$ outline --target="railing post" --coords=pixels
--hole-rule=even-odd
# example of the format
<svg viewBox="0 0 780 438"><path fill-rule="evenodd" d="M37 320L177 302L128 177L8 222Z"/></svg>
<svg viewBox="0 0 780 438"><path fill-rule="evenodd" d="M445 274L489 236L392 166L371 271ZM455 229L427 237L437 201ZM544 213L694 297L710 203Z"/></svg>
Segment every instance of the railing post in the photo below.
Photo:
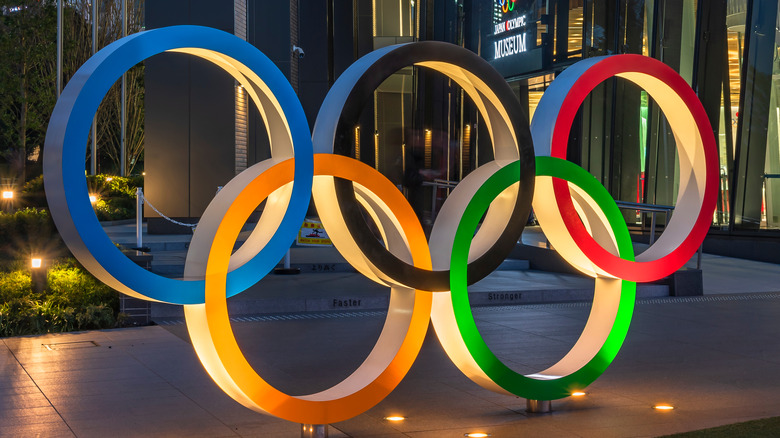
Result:
<svg viewBox="0 0 780 438"><path fill-rule="evenodd" d="M136 241L137 245L136 246L139 250L143 247L142 236L143 202L143 193L141 187L137 187L136 192Z"/></svg>
<svg viewBox="0 0 780 438"><path fill-rule="evenodd" d="M431 221L433 222L435 219L436 199L437 197L438 187L435 183L431 186L432 190L432 194L431 213Z"/></svg>
<svg viewBox="0 0 780 438"><path fill-rule="evenodd" d="M697 252L697 269L700 270L701 270L702 259L703 247L703 241Z"/></svg>
<svg viewBox="0 0 780 438"><path fill-rule="evenodd" d="M655 239L656 216L656 212L652 210L651 215L651 224L650 239L649 244L651 245L654 243Z"/></svg>

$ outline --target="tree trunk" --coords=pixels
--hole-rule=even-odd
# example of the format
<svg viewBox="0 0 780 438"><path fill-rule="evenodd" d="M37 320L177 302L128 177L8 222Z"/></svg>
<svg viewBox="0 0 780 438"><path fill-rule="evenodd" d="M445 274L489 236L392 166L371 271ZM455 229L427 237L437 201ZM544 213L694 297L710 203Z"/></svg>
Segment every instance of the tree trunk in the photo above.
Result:
<svg viewBox="0 0 780 438"><path fill-rule="evenodd" d="M20 110L19 133L18 167L17 174L17 179L18 183L23 185L26 181L26 174L27 154L26 141L28 108L27 91L27 64L24 60L21 67L20 88L21 105Z"/></svg>

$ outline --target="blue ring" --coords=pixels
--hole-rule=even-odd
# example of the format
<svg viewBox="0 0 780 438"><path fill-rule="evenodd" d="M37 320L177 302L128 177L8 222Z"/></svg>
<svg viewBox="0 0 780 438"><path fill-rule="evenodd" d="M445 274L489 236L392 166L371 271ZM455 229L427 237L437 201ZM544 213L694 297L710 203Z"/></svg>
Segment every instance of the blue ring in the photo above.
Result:
<svg viewBox="0 0 780 438"><path fill-rule="evenodd" d="M307 121L301 105L289 82L274 64L258 49L233 35L215 29L197 26L174 26L137 33L110 44L91 58L77 71L64 90L54 109L47 133L44 152L44 181L51 214L65 242L79 261L96 276L103 277L106 273L123 286L154 300L177 304L204 304L204 280L183 281L162 277L139 267L118 250L102 229L89 202L84 166L88 136L94 114L109 88L128 70L149 57L170 50L184 48L200 48L223 54L245 65L262 79L279 102L290 129L295 152L295 175L290 203L280 226L263 250L251 260L228 275L226 297L234 296L257 282L277 264L296 236L308 208L313 178L313 149Z"/></svg>

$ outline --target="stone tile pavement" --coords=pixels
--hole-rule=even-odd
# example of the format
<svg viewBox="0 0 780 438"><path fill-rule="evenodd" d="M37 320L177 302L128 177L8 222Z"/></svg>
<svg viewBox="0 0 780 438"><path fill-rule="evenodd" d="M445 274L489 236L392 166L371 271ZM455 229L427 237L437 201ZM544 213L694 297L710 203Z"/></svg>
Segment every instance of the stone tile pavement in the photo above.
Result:
<svg viewBox="0 0 780 438"><path fill-rule="evenodd" d="M626 343L612 366L588 389L585 397L554 401L552 414L526 414L524 399L494 394L469 381L450 363L431 331L410 374L388 398L359 417L330 426L331 437L463 437L466 432L487 431L492 437L545 436L578 437L613 437L656 436L780 414L780 293L765 293L639 300ZM171 436L227 437L248 436L300 437L299 426L250 411L224 395L203 371L191 347L183 323L164 326L0 339L0 436L154 437ZM384 321L378 312L349 312L316 319L293 313L287 320L234 322L234 331L251 364L270 382L287 391L300 394L324 389L348 375L371 349ZM587 302L475 308L474 312L489 346L516 371L529 372L552 363L572 346L584 324L589 308ZM653 404L667 402L677 408L669 412L654 411ZM391 423L382 419L391 413L408 417L403 423Z"/></svg>

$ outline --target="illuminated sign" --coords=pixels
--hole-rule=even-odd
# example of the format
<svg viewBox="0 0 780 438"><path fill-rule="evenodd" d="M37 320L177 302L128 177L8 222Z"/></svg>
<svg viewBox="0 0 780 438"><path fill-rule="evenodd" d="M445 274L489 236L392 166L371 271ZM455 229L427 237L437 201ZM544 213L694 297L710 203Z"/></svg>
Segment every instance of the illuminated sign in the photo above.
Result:
<svg viewBox="0 0 780 438"><path fill-rule="evenodd" d="M448 357L468 377L490 391L538 400L555 400L584 388L603 373L616 356L626 337L633 311L637 281L652 281L673 273L693 256L707 233L717 199L719 170L715 139L703 107L683 78L660 61L637 55L616 55L582 60L563 71L543 95L530 128L524 110L508 85L485 60L460 46L430 41L388 46L367 55L344 71L326 96L311 135L304 112L288 80L266 56L240 38L214 29L195 26L176 26L137 33L110 44L82 66L67 85L51 116L44 149L44 181L52 218L73 255L102 282L136 297L183 305L190 337L204 368L225 393L249 409L305 424L325 424L347 420L375 406L399 384L417 358L431 322ZM161 277L136 265L121 253L103 231L88 200L84 164L89 127L105 93L126 70L152 56L165 51L189 54L216 64L242 85L265 117L272 158L253 165L225 185L205 211L191 240L182 281ZM391 298L383 330L367 359L341 383L313 394L294 396L278 390L258 374L241 351L230 325L226 298L242 292L275 267L300 229L313 198L323 226L336 248L355 269L372 280L391 287ZM344 142L376 88L393 73L408 66L425 67L446 76L463 88L483 115L496 159L470 172L448 197L436 219L428 241L415 212L397 187L377 170L347 155L353 144ZM583 168L565 160L570 128L583 100L595 86L616 75L643 87L667 116L678 145L680 183L675 212L661 238L635 258L627 226L611 194ZM559 254L577 269L596 279L593 307L584 331L569 353L551 367L532 374L518 374L501 361L484 342L471 312L467 286L493 272L518 242L532 204L542 229ZM264 200L265 208L247 243L234 252L234 244L247 220ZM372 218L384 241L378 241L362 212ZM360 307L360 299L332 303L340 307Z"/></svg>
<svg viewBox="0 0 780 438"><path fill-rule="evenodd" d="M526 38L526 34L521 34L499 40L494 42L494 59L499 59L508 56L513 55L527 51Z"/></svg>
<svg viewBox="0 0 780 438"><path fill-rule="evenodd" d="M522 15L494 24L493 36L497 38L493 43L494 52L493 60L496 60L528 51L526 27L527 27L527 15ZM500 4L504 13L514 10L514 0L505 0ZM521 33L505 37L503 35L513 31L520 31Z"/></svg>
<svg viewBox="0 0 780 438"><path fill-rule="evenodd" d="M514 10L516 0L497 0L500 6L502 11L505 13L507 13Z"/></svg>
<svg viewBox="0 0 780 438"><path fill-rule="evenodd" d="M526 16L524 15L499 23L495 24L495 28L494 35L499 35L499 34L526 26Z"/></svg>

